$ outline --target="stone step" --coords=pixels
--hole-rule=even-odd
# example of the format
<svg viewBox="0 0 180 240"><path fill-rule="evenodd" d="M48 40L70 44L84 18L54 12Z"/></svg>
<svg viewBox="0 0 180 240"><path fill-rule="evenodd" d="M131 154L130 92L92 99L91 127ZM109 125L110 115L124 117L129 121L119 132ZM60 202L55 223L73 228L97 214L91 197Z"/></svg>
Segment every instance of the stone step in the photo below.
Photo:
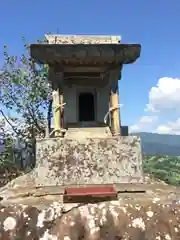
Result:
<svg viewBox="0 0 180 240"><path fill-rule="evenodd" d="M81 128L69 128L67 132L65 137L68 138L99 138L103 137L102 138L110 136L112 136L112 135L109 128L107 127L83 127Z"/></svg>

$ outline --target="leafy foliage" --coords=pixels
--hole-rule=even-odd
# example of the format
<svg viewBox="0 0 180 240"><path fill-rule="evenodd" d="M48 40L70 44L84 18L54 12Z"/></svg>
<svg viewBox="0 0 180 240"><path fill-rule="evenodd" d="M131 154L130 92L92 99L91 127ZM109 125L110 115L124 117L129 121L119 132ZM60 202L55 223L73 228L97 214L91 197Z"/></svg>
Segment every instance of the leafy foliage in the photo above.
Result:
<svg viewBox="0 0 180 240"><path fill-rule="evenodd" d="M19 118L23 118L28 125L35 125L37 130L41 131L41 127L39 125L39 121L44 119L44 115L42 110L46 107L48 93L47 72L47 66L43 66L36 68L34 62L29 56L29 46L24 42L25 53L19 59L15 56L9 56L8 54L7 47L4 47L4 63L0 80L0 103L6 107L7 109L11 109L17 113Z"/></svg>
<svg viewBox="0 0 180 240"><path fill-rule="evenodd" d="M10 136L6 136L4 143L4 150L1 154L0 152L0 168L4 168L12 166L13 167L17 165L17 163L16 158L20 156L17 156L18 154L15 150L13 146L14 146L12 138Z"/></svg>
<svg viewBox="0 0 180 240"><path fill-rule="evenodd" d="M24 52L20 58L8 55L8 49L5 45L4 50L4 64L1 71L0 78L0 105L3 109L10 110L11 114L10 116L7 116L1 108L0 112L1 114L9 125L12 135L21 139L24 143L31 144L32 156L35 152L35 139L37 135L41 135L45 133L46 115L46 110L50 100L50 89L48 83L48 67L45 65L40 66L35 64L33 60L29 55L29 46L23 38L24 48ZM32 157L34 160L34 156Z"/></svg>
<svg viewBox="0 0 180 240"><path fill-rule="evenodd" d="M144 172L149 174L153 177L157 179L163 180L165 182L172 185L179 186L180 186L180 156L176 157L162 156L160 156L156 155L158 156L144 156L143 166Z"/></svg>

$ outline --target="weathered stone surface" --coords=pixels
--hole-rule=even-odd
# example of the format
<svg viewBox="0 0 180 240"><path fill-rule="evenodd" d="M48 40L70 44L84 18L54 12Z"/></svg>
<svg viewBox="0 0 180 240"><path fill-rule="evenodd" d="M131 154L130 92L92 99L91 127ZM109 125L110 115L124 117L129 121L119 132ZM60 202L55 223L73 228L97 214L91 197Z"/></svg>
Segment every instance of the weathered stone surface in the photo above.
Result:
<svg viewBox="0 0 180 240"><path fill-rule="evenodd" d="M71 64L79 64L96 65L110 64L116 66L124 64L133 63L140 55L141 49L141 45L137 44L88 44L82 44L80 45L76 44L72 45L68 44L67 45L59 44L31 44L30 49L31 57L37 61L43 63L52 63L56 61L60 63Z"/></svg>
<svg viewBox="0 0 180 240"><path fill-rule="evenodd" d="M9 184L17 185L28 184L32 183L36 186L68 185L77 184L90 184L113 183L143 182L142 165L142 161L140 141L138 137L129 136L127 137L117 137L89 139L84 138L74 139L64 139L54 138L39 140L37 142L37 156L36 165L34 169L28 173L22 176L17 178Z"/></svg>
<svg viewBox="0 0 180 240"><path fill-rule="evenodd" d="M122 176L121 183L123 179L123 174L127 173L129 164L137 164L136 168L128 172L129 176L134 175L142 177L141 173L141 155L140 142L137 137L117 137L119 138L101 139L82 139L78 141L70 139L45 139L38 142L37 149L37 161L35 169L31 172L12 181L0 190L1 203L0 208L0 240L16 240L20 239L35 240L82 240L100 240L104 239L115 240L176 240L180 239L180 188L170 186L162 184L131 184L125 183L116 185L118 196L117 201L83 204L68 204L63 203L64 186L52 186L53 183L75 184L82 180L86 183L94 182L94 179L98 180L99 168L103 166L106 168L102 176L108 183L114 179L119 180L119 176L113 170L120 168ZM52 185L50 186L36 187L39 183L42 185ZM146 190L146 193L141 193L137 190ZM86 175L89 169L91 170L91 175ZM137 165L139 168L139 173L137 170ZM126 175L126 180L130 179ZM75 175L76 172L81 175ZM75 178L79 176L80 180ZM127 192L122 193L125 189Z"/></svg>
<svg viewBox="0 0 180 240"><path fill-rule="evenodd" d="M119 36L100 35L45 35L46 38L49 44L116 44L120 43L121 37Z"/></svg>
<svg viewBox="0 0 180 240"><path fill-rule="evenodd" d="M36 185L62 185L85 184L118 183L137 182L142 181L143 176L141 167L142 163L140 140L138 137L128 136L129 137L94 138L88 139L84 138L74 139L63 139L55 138L45 139L37 141L37 155L36 166L32 173L35 179Z"/></svg>
<svg viewBox="0 0 180 240"><path fill-rule="evenodd" d="M120 184L116 186L118 193L118 201L105 202L90 204L63 204L63 197L64 187L60 186L36 187L31 178L26 176L26 184L23 176L14 180L6 186L0 189L0 195L2 199L0 207L0 240L26 239L30 240L39 239L54 239L58 240L65 239L78 240L83 239L102 240L100 239L143 240L165 240L169 239L176 240L180 239L180 188L155 183L150 185L146 184L141 185L139 184ZM138 189L145 189L147 193L132 193L138 190ZM129 190L129 192L119 193L125 189Z"/></svg>
<svg viewBox="0 0 180 240"><path fill-rule="evenodd" d="M10 182L0 190L1 203L6 206L16 203L19 204L26 204L34 206L40 209L45 208L43 207L48 207L51 202L56 201L61 201L63 204L63 198L62 198L64 191L65 186L51 186L37 187L34 182L25 182L23 178L20 177ZM142 203L140 202L151 203L155 199L159 199L160 202L164 204L168 204L174 201L178 201L180 198L180 188L178 188L162 184L157 183L151 184L137 184L117 184L116 187L118 194L118 198L124 203ZM139 192L140 190L145 192Z"/></svg>
<svg viewBox="0 0 180 240"><path fill-rule="evenodd" d="M109 202L104 202L97 204L89 204L85 205L75 204L62 204L58 202L52 202L49 207L40 211L40 210L32 206L22 205L11 205L7 207L0 205L0 239L5 240L23 239L32 240L36 239L47 240L62 240L60 239L71 240L90 239L95 240L108 239L112 240L119 239L124 240L128 239L139 240L176 240L180 239L180 206L179 202L172 202L168 204L157 203L158 199L154 199L154 201L150 203L122 203L121 200Z"/></svg>
<svg viewBox="0 0 180 240"><path fill-rule="evenodd" d="M39 207L44 206L48 206L50 202L48 201L58 201L62 200L62 195L66 186L40 186L38 188L33 180L28 173L25 175L17 178L12 181L2 188L0 190L1 203L4 205L16 203L25 204L23 203L30 204L39 208ZM154 198L158 198L162 203L169 203L173 201L176 201L180 199L180 188L175 187L167 185L168 184L154 182L150 184L148 183L136 183L130 184L126 183L116 184L115 187L119 195L119 199L123 200L137 203L138 202L152 202ZM40 198L42 200L39 202ZM146 191L142 192L139 191ZM70 186L73 187L73 185Z"/></svg>

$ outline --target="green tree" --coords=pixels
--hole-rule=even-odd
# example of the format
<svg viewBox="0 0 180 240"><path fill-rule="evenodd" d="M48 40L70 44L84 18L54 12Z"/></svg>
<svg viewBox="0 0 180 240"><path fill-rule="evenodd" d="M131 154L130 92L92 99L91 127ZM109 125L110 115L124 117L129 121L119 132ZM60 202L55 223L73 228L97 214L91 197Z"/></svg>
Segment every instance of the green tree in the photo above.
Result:
<svg viewBox="0 0 180 240"><path fill-rule="evenodd" d="M32 160L34 160L35 155L35 139L37 135L45 135L46 118L50 121L50 109L47 116L48 105L51 107L52 100L51 100L49 84L48 83L48 66L44 65L37 65L29 55L29 46L23 38L24 49L24 53L18 58L17 56L10 56L8 53L8 48L6 45L4 48L4 62L3 66L1 70L0 79L0 106L3 106L3 110L4 109L10 110L11 115L7 117L5 113L1 108L0 113L8 123L11 128L12 134L24 141L30 143L32 148ZM32 161L33 166L35 161Z"/></svg>

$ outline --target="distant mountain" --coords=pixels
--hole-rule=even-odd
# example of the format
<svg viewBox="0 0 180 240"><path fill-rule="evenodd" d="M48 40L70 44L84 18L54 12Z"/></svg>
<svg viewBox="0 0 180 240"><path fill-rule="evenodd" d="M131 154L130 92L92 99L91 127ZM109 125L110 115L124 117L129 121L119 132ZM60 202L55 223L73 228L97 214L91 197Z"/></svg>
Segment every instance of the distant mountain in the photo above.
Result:
<svg viewBox="0 0 180 240"><path fill-rule="evenodd" d="M142 133L134 133L130 135L133 135L140 136L141 140L142 148L144 154L149 155L159 155L176 156L180 156L180 135L159 134L154 133L140 132Z"/></svg>

